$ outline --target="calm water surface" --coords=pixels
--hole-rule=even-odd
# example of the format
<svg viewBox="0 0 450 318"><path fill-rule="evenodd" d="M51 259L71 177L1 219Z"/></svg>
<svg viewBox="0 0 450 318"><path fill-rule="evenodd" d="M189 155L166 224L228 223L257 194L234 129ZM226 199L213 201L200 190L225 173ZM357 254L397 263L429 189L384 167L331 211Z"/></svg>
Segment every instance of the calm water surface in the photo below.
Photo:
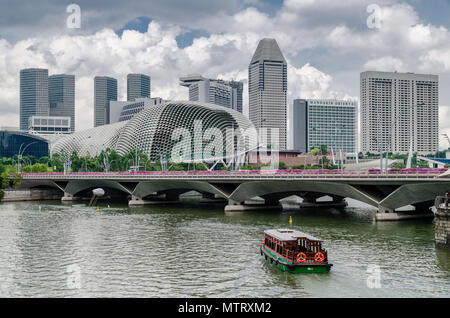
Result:
<svg viewBox="0 0 450 318"><path fill-rule="evenodd" d="M333 210L289 210L282 212L253 212L225 214L222 207L192 205L184 206L129 208L125 205L101 206L99 213L93 208L47 201L46 202L0 203L0 297L450 297L450 250L434 247L434 225L432 221L414 221L391 223L372 223L371 210L354 204L343 211ZM329 261L334 264L329 274L294 275L280 271L264 261L259 252L264 229L289 227L289 216L293 217L292 227L322 238L329 253ZM373 265L381 267L381 288L368 288L367 281L369 276L368 267Z"/></svg>

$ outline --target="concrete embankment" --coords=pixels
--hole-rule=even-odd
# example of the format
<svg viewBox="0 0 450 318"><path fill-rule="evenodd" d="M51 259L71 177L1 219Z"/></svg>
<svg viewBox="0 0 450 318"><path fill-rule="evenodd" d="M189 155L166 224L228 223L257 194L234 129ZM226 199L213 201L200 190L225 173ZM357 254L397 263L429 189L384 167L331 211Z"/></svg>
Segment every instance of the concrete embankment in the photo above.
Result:
<svg viewBox="0 0 450 318"><path fill-rule="evenodd" d="M445 205L445 197L437 197L435 203L436 210L435 215L436 216L435 221L435 241L437 245L443 246L450 247L450 205L448 206Z"/></svg>
<svg viewBox="0 0 450 318"><path fill-rule="evenodd" d="M4 190L5 194L1 202L18 202L23 201L56 200L60 200L62 196L62 192L56 189L25 189L23 190Z"/></svg>

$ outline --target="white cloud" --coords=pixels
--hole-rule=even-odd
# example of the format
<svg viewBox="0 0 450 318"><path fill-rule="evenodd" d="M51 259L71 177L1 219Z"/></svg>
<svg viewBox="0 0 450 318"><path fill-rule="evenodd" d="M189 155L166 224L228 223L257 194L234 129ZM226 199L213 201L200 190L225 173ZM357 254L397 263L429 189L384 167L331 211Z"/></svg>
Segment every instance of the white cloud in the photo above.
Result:
<svg viewBox="0 0 450 318"><path fill-rule="evenodd" d="M407 71L407 69L402 60L391 56L387 56L383 57L367 61L364 66L365 70L378 71L394 71L403 72Z"/></svg>
<svg viewBox="0 0 450 318"><path fill-rule="evenodd" d="M76 74L76 124L78 130L93 127L93 77L97 75L108 75L118 79L120 99L126 99L126 74L132 72L149 74L152 78L152 96L159 96L165 99L187 99L187 89L178 85L178 78L186 74L199 73L209 77L244 80L244 110L248 104L246 82L249 62L259 40L264 37L275 37L289 64L288 73L289 106L293 98L353 98L359 91L359 73L362 69L409 71L450 72L450 34L446 28L423 23L412 6L395 0L378 0L381 10L380 17L382 21L380 29L369 29L366 24L367 17L366 6L374 1L346 0L329 2L324 0L285 0L282 8L272 16L250 7L233 14L220 11L202 21L211 33L208 37L196 38L191 45L181 49L177 47L176 38L182 31L182 26L150 22L146 34L128 30L120 37L107 27L92 34L72 34L65 32L58 36L41 35L12 43L0 38L0 125L18 125L19 101L19 70L28 67L47 67L50 74L63 73ZM311 56L320 51L324 56L324 67L303 58L306 51ZM340 73L355 72L354 80L347 76L345 84L336 85ZM341 63L348 65L348 58L358 57L349 69L335 71ZM344 92L334 86L347 87ZM327 69L327 65L334 70L332 75ZM441 122L447 122L446 118L441 117Z"/></svg>
<svg viewBox="0 0 450 318"><path fill-rule="evenodd" d="M441 71L450 72L450 47L448 48L430 50L419 57L420 65L420 69L424 71L435 72L443 72Z"/></svg>
<svg viewBox="0 0 450 318"><path fill-rule="evenodd" d="M28 67L41 67L49 69L49 74L66 73L76 74L76 122L77 130L90 128L93 124L93 77L97 75L108 75L118 79L119 89L119 99L126 99L126 74L132 72L142 72L152 76L152 96L159 96L166 99L187 99L187 90L178 84L178 78L188 73L200 73L212 77L234 78L238 80L246 80L248 63L262 35L256 33L252 30L238 33L217 34L195 39L191 45L183 49L177 48L176 37L182 30L176 26L163 28L154 21L149 24L146 34L128 30L120 37L110 29L103 29L91 35L82 35L74 36L66 35L44 38L32 38L18 42L13 45L4 40L0 41L0 81L2 81L0 101L4 109L11 109L16 115L0 116L0 125L11 124L14 117L14 124L18 125L19 83L19 70ZM298 69L290 65L289 91L305 91L307 96L316 96L325 95L330 86L330 77L308 65ZM248 9L234 16L237 22L243 19L253 19L253 24L248 27L266 25L269 18L253 9ZM244 108L247 109L247 87L245 87ZM282 33L279 38L284 42L289 42Z"/></svg>

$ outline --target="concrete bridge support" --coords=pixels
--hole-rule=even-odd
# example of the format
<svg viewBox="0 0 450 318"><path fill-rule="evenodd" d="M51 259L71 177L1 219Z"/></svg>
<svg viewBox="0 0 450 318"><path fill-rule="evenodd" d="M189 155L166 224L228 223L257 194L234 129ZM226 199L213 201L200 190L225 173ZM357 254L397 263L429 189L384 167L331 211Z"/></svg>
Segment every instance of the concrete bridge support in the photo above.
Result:
<svg viewBox="0 0 450 318"><path fill-rule="evenodd" d="M73 201L78 199L80 199L76 197L69 193L65 192L64 191L64 195L61 197L61 201Z"/></svg>
<svg viewBox="0 0 450 318"><path fill-rule="evenodd" d="M202 198L200 199L200 203L214 204L219 203L227 203L227 200L224 198L216 194L210 193L202 193Z"/></svg>
<svg viewBox="0 0 450 318"><path fill-rule="evenodd" d="M234 212L255 211L268 210L277 211L281 211L283 208L280 202L278 201L265 201L264 203L256 204L258 203L252 204L245 204L245 202L237 202L230 199L224 209L225 212Z"/></svg>
<svg viewBox="0 0 450 318"><path fill-rule="evenodd" d="M445 202L443 197L438 197L436 198L435 229L435 241L436 245L446 247L450 247L450 205L446 207L444 202Z"/></svg>
<svg viewBox="0 0 450 318"><path fill-rule="evenodd" d="M154 205L162 205L180 203L179 198L179 193L176 193L168 191L170 192L163 193L159 193L142 198L132 195L131 198L128 203L129 206L133 206Z"/></svg>
<svg viewBox="0 0 450 318"><path fill-rule="evenodd" d="M344 197L338 196L331 196L333 200L329 201L318 201L319 198L324 196L323 194L315 195L307 194L303 196L302 195L303 201L300 205L300 208L345 208L348 204Z"/></svg>
<svg viewBox="0 0 450 318"><path fill-rule="evenodd" d="M415 210L399 211L381 206L378 207L378 211L375 211L374 216L373 214L374 221L380 222L387 221L397 221L415 219L426 219L433 218L434 214L430 210L426 208L426 204L421 205L417 205Z"/></svg>

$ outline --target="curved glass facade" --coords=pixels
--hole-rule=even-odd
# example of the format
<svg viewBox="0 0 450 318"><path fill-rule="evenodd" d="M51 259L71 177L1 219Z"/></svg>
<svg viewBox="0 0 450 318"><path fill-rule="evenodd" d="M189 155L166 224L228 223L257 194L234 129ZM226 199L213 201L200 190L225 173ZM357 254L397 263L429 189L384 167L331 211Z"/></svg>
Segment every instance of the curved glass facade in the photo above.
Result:
<svg viewBox="0 0 450 318"><path fill-rule="evenodd" d="M45 156L49 156L49 147L48 142L44 139L40 137L28 134L23 132L11 131L0 131L0 157L12 157L15 155L19 155L19 150L21 153L21 155L26 156L31 155L38 159Z"/></svg>

